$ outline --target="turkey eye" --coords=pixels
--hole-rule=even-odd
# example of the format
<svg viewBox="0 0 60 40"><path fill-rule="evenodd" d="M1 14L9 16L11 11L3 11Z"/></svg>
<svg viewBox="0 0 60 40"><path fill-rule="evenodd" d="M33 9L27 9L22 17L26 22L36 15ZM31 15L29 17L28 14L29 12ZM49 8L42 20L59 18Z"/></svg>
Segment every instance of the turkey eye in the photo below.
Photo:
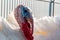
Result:
<svg viewBox="0 0 60 40"><path fill-rule="evenodd" d="M24 10L24 12L27 12L27 10Z"/></svg>

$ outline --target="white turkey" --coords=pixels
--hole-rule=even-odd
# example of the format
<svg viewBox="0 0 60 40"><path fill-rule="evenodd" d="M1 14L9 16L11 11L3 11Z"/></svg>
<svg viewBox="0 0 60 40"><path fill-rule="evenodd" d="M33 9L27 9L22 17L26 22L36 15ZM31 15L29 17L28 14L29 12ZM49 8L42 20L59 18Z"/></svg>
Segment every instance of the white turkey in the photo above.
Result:
<svg viewBox="0 0 60 40"><path fill-rule="evenodd" d="M45 16L47 17L43 17L39 19L38 19L34 17L33 16L34 20L34 30L33 35L34 39L32 40L60 40L60 17L57 16L53 17ZM7 19L1 18L0 16L0 40L25 40L26 39L22 31L21 29L20 31L20 28L14 16L14 10L12 13L8 15Z"/></svg>
<svg viewBox="0 0 60 40"><path fill-rule="evenodd" d="M45 16L47 17L43 17L37 20L35 19L36 20L34 24L34 37L35 39L33 40L60 40L60 17L56 16L55 17L51 17Z"/></svg>

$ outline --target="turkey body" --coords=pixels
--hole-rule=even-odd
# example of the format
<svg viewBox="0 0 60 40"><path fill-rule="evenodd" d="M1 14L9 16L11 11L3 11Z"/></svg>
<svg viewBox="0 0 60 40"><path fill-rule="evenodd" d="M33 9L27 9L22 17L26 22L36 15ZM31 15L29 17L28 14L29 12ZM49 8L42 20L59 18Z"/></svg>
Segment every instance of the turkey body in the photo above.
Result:
<svg viewBox="0 0 60 40"><path fill-rule="evenodd" d="M60 17L57 16L57 17L43 17L43 18L41 18L35 21L34 23L34 33L33 34L34 34L34 40L60 40ZM15 28L14 30L14 27L13 28L11 28L12 26L11 23L4 19L0 20L0 40L25 40L25 38L23 34L22 31L20 31ZM16 27L16 26L15 26Z"/></svg>
<svg viewBox="0 0 60 40"><path fill-rule="evenodd" d="M0 19L3 21L0 21L0 25L3 25L1 26L0 27L1 31L0 29L0 40L25 40L25 38L22 32L22 31L17 30L16 26L12 25L11 26L11 22L10 24L6 19ZM12 27L12 28L11 29L11 27Z"/></svg>
<svg viewBox="0 0 60 40"><path fill-rule="evenodd" d="M34 38L36 40L38 39L39 40L60 40L60 17L56 16L54 17L45 16L47 17L43 17L39 19L38 18L38 22L36 19L34 26L34 35L35 33Z"/></svg>

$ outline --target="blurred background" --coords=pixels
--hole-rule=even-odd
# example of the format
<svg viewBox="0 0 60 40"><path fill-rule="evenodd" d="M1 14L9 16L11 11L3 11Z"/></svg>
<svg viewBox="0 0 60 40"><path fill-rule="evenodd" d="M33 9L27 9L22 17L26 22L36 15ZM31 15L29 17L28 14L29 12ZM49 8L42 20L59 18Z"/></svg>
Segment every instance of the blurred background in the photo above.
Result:
<svg viewBox="0 0 60 40"><path fill-rule="evenodd" d="M32 15L33 13L34 17L38 18L46 16L60 16L60 0L0 0L0 16L5 18L8 17L6 16L10 14L9 13L13 10L14 10L15 7L20 4L24 5L28 7L32 10ZM52 4L52 8L51 6Z"/></svg>

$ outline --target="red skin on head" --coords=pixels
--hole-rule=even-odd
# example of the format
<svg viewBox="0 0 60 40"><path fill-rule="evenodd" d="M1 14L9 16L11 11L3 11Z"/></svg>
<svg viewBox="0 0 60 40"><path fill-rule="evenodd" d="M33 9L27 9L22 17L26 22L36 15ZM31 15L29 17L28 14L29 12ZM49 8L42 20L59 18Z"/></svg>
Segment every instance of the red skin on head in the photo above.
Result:
<svg viewBox="0 0 60 40"><path fill-rule="evenodd" d="M22 7L22 5L17 6L17 8L14 10L14 15L26 39L26 40L33 40L33 18L29 18L28 20L27 18L24 17L24 19L21 14L21 10L18 9ZM30 28L31 26L30 26L30 23L32 24L32 28ZM21 21L24 21L24 22L21 22ZM28 21L30 21L28 22ZM29 23L29 22L31 22Z"/></svg>

